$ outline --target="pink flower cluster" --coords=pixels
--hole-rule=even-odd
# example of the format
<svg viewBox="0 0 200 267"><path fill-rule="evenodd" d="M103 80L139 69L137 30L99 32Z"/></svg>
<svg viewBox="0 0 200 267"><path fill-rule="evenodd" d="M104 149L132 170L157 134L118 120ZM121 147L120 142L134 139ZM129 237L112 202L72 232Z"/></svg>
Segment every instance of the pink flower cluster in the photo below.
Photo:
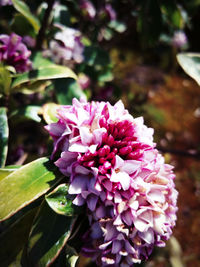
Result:
<svg viewBox="0 0 200 267"><path fill-rule="evenodd" d="M31 54L31 51L27 49L26 45L22 42L22 37L14 33L13 32L10 36L5 34L0 35L0 62L2 62L7 65L13 66L16 70L18 72L24 72L30 70L32 66L32 64L29 58Z"/></svg>
<svg viewBox="0 0 200 267"><path fill-rule="evenodd" d="M148 258L154 246L163 246L172 233L172 229L175 225L177 208L176 203L178 194L174 187L174 181L175 176L172 171L172 166L164 163L164 159L155 148L153 141L153 130L143 125L143 118L133 118L124 107L120 100L113 106L105 102L93 102L89 103L84 100L73 99L73 106L61 106L57 112L58 122L46 126L54 140L53 158L56 152L61 151L61 156L55 163L63 174L70 177L69 194L74 195L74 204L80 206L86 203L90 225L90 229L83 237L86 241L82 251L85 255L93 257L100 266L119 266L123 267L130 266Z"/></svg>

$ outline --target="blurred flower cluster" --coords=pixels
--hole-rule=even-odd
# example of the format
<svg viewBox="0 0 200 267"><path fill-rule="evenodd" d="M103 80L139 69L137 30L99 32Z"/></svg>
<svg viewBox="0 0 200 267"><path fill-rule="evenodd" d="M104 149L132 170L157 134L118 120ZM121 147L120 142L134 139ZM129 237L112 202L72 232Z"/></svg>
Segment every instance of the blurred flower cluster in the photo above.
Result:
<svg viewBox="0 0 200 267"><path fill-rule="evenodd" d="M31 69L31 62L29 58L32 52L28 50L26 46L22 41L22 37L14 33L13 32L10 36L5 34L1 34L0 37L0 61L9 66L13 66L17 72L23 72L27 71Z"/></svg>

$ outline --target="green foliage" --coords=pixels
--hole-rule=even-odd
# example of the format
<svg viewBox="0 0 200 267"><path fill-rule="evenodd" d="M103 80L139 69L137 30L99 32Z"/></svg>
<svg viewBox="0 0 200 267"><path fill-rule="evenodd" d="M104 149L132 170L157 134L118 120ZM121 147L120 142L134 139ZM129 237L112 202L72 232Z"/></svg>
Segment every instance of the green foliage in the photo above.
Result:
<svg viewBox="0 0 200 267"><path fill-rule="evenodd" d="M9 131L8 126L7 115L6 108L2 107L0 109L0 167L3 167L5 164L7 155L8 147L8 141Z"/></svg>
<svg viewBox="0 0 200 267"><path fill-rule="evenodd" d="M40 28L40 23L38 19L33 15L29 8L25 3L26 2L24 2L20 0L12 0L12 2L16 10L25 17L28 21L33 27L35 31L35 33L39 33L38 32Z"/></svg>
<svg viewBox="0 0 200 267"><path fill-rule="evenodd" d="M16 259L19 254L21 254L28 237L32 223L34 217L37 209L36 208L31 210L21 217L15 222L4 232L0 235L0 258L1 266L9 266L13 263L14 266L21 266L20 261L20 256L18 260Z"/></svg>
<svg viewBox="0 0 200 267"><path fill-rule="evenodd" d="M57 257L69 238L72 230L72 228L76 218L74 217L67 217L60 215L56 214L52 209L51 210L45 201L41 206L39 211L34 221L30 234L24 259L24 263L28 266L49 266Z"/></svg>
<svg viewBox="0 0 200 267"><path fill-rule="evenodd" d="M41 119L38 115L38 113L41 108L40 106L29 105L24 107L23 107L16 110L12 112L13 113L9 116L12 118L19 121L29 119L33 120L40 123Z"/></svg>
<svg viewBox="0 0 200 267"><path fill-rule="evenodd" d="M53 210L58 214L64 215L67 216L73 216L78 214L79 208L76 207L78 206L74 206L68 194L69 185L65 184L60 184L59 186L55 188L52 192L45 197L48 204L51 208Z"/></svg>
<svg viewBox="0 0 200 267"><path fill-rule="evenodd" d="M177 59L179 63L185 72L191 77L200 85L200 54L196 53L181 53L177 55Z"/></svg>
<svg viewBox="0 0 200 267"><path fill-rule="evenodd" d="M12 173L2 180L0 182L0 220L4 220L8 218L24 207L44 194L62 178L62 174L56 173L56 168L54 164L50 162L48 158L44 157L36 160L25 165L19 169Z"/></svg>
<svg viewBox="0 0 200 267"><path fill-rule="evenodd" d="M72 103L72 100L74 97L79 99L81 96L85 96L82 90L77 82L73 79L69 78L70 79L59 79L54 81L54 88L57 100L59 104L63 105L67 105Z"/></svg>

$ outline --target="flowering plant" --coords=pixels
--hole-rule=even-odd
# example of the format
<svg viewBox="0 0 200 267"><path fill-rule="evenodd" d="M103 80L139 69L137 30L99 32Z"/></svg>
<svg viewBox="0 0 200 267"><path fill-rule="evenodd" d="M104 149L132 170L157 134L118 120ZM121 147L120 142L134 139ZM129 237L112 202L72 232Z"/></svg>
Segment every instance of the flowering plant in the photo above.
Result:
<svg viewBox="0 0 200 267"><path fill-rule="evenodd" d="M169 59L175 51L185 49L189 41L184 30L185 25L190 22L184 5L171 1L167 3L150 0L146 6L146 1L82 0L76 1L64 0L57 1L51 0L45 1L0 0L0 177L0 262L2 266L64 266L87 265L89 257L98 266L117 266L126 267L145 262L151 255L154 247L163 247L171 236L176 222L177 202L177 193L174 182L175 176L172 166L166 163L153 138L153 129L145 126L143 116L149 126L148 109L156 123L160 123L160 114L145 102L156 94L149 89L144 93L143 86L147 68L140 66L139 75L131 73L137 61L143 64L136 54L140 55L143 48L163 50ZM196 69L191 74L199 77L199 73ZM130 56L133 47L139 50ZM121 72L126 72L127 78L123 76ZM154 85L155 80L148 82ZM145 54L144 62L148 61Z"/></svg>

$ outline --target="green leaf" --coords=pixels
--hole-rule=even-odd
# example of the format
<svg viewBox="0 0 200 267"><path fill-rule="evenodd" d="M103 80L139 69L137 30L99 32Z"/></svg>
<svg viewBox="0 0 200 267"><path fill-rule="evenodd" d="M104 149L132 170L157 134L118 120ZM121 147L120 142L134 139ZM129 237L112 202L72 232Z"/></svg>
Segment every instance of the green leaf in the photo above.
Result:
<svg viewBox="0 0 200 267"><path fill-rule="evenodd" d="M41 119L38 115L38 113L41 108L40 106L29 105L24 107L23 107L16 110L12 112L13 113L9 116L11 117L19 120L28 119L35 120L33 121L40 122L41 120Z"/></svg>
<svg viewBox="0 0 200 267"><path fill-rule="evenodd" d="M55 212L61 215L70 216L77 215L79 212L80 214L80 208L74 205L68 194L69 185L65 184L61 184L45 197L48 204Z"/></svg>
<svg viewBox="0 0 200 267"><path fill-rule="evenodd" d="M181 53L177 55L177 59L180 65L187 74L191 77L200 85L200 54L198 53Z"/></svg>
<svg viewBox="0 0 200 267"><path fill-rule="evenodd" d="M0 235L0 258L1 266L9 266L12 262L14 267L14 263L13 262L20 253L24 246L24 245L28 238L28 234L29 234L33 219L37 209L35 208L25 214L24 216L19 219L13 224L4 232ZM17 265L15 266L20 266L21 265Z"/></svg>
<svg viewBox="0 0 200 267"><path fill-rule="evenodd" d="M4 220L8 218L24 207L44 194L62 178L61 174L56 172L56 167L48 158L44 157L34 161L23 166L18 170L12 173L2 180L0 182L0 220Z"/></svg>
<svg viewBox="0 0 200 267"><path fill-rule="evenodd" d="M5 164L7 156L8 148L8 141L9 131L7 117L6 109L5 107L1 107L0 110L0 167L3 167Z"/></svg>
<svg viewBox="0 0 200 267"><path fill-rule="evenodd" d="M12 165L14 166L7 166L3 168L0 168L0 181L13 172L20 168L22 166L16 165Z"/></svg>
<svg viewBox="0 0 200 267"><path fill-rule="evenodd" d="M30 81L47 80L51 79L66 78L70 78L77 79L77 77L75 73L70 69L66 67L58 65L51 65L53 66L49 66L33 70L29 71L31 72L26 72L17 76L14 80L12 84L12 87L13 89L20 85L21 85Z"/></svg>
<svg viewBox="0 0 200 267"><path fill-rule="evenodd" d="M66 248L66 267L75 267L79 257L75 249L67 245Z"/></svg>
<svg viewBox="0 0 200 267"><path fill-rule="evenodd" d="M77 82L73 79L59 79L54 81L54 88L58 102L59 104L64 105L71 104L73 98L77 98L80 99L80 97L84 96L85 98L85 95Z"/></svg>
<svg viewBox="0 0 200 267"><path fill-rule="evenodd" d="M0 65L0 93L3 94L8 95L10 91L11 81L11 77L10 72L6 69L7 68Z"/></svg>
<svg viewBox="0 0 200 267"><path fill-rule="evenodd" d="M25 17L33 27L36 33L38 33L38 32L40 28L40 23L38 19L33 15L29 8L26 4L25 2L18 0L12 0L13 5L17 11Z"/></svg>
<svg viewBox="0 0 200 267"><path fill-rule="evenodd" d="M183 25L183 21L182 17L181 12L178 7L175 1L176 0L169 0L167 1L163 1L161 4L161 8L162 12L168 21L169 24L174 24L172 25L178 28L181 28Z"/></svg>
<svg viewBox="0 0 200 267"><path fill-rule="evenodd" d="M33 64L33 69L39 69L49 67L53 67L51 66L55 67L60 65L57 65L47 58L44 57L41 52L36 52L31 55L31 59Z"/></svg>
<svg viewBox="0 0 200 267"><path fill-rule="evenodd" d="M32 25L22 14L16 13L13 19L11 26L12 31L17 33L18 34L22 36L28 35L33 37L35 36L34 29Z"/></svg>
<svg viewBox="0 0 200 267"><path fill-rule="evenodd" d="M18 92L29 95L30 94L36 93L37 92L41 92L45 90L47 86L49 86L51 83L51 81L36 81L30 82L30 81L26 83L24 83L20 86L15 87L14 91L15 93Z"/></svg>
<svg viewBox="0 0 200 267"><path fill-rule="evenodd" d="M60 106L54 103L48 103L44 105L43 104L42 110L42 112L41 110L44 119L47 124L53 123L58 121L58 118L56 116L56 111L58 108Z"/></svg>
<svg viewBox="0 0 200 267"><path fill-rule="evenodd" d="M72 230L75 221L75 217L67 217L56 214L52 209L51 210L45 201L41 207L37 216L35 219L30 235L27 248L27 265L30 266L39 266L37 267L49 266L57 257L68 240Z"/></svg>

